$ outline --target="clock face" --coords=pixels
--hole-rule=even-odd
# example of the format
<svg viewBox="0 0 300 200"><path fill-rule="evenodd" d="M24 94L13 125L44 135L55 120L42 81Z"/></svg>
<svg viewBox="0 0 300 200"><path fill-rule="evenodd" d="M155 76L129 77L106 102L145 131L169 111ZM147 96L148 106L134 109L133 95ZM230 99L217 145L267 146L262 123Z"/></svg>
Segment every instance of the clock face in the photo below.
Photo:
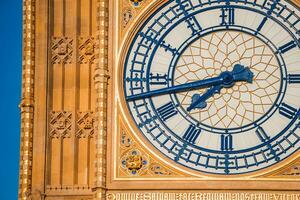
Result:
<svg viewBox="0 0 300 200"><path fill-rule="evenodd" d="M240 174L260 170L280 162L300 149L300 11L292 3L276 0L242 0L238 1L184 0L170 0L149 17L136 34L127 53L124 67L123 82L124 93L128 108L132 118L143 136L166 157L190 169L213 174Z"/></svg>

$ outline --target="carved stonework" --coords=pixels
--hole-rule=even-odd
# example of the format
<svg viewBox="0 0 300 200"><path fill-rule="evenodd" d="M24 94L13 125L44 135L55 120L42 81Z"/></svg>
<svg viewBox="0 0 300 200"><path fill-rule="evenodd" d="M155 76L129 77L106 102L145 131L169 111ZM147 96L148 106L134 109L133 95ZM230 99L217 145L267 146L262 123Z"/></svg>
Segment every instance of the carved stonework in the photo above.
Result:
<svg viewBox="0 0 300 200"><path fill-rule="evenodd" d="M146 0L130 0L130 1L134 7L142 6L140 5Z"/></svg>
<svg viewBox="0 0 300 200"><path fill-rule="evenodd" d="M39 190L33 190L35 191L31 191L33 192L27 195L29 196L27 196L28 200L42 200L43 195L41 191Z"/></svg>
<svg viewBox="0 0 300 200"><path fill-rule="evenodd" d="M172 172L171 172L166 168L162 166L158 163L153 162L149 167L149 171L148 172L154 176L169 176L167 175L171 176L172 174Z"/></svg>
<svg viewBox="0 0 300 200"><path fill-rule="evenodd" d="M180 176L182 175L168 168L153 158L140 147L137 142L135 142L133 138L127 133L125 129L120 130L120 141L119 156L120 160L119 169L119 175L122 177L142 177L149 176L147 177L175 176Z"/></svg>
<svg viewBox="0 0 300 200"><path fill-rule="evenodd" d="M286 166L283 167L279 169L274 172L272 172L266 175L263 175L263 177L272 178L276 179L277 178L298 178L296 179L300 178L300 160L298 157L298 159L291 163Z"/></svg>
<svg viewBox="0 0 300 200"><path fill-rule="evenodd" d="M79 40L79 60L80 64L94 64L95 59L96 55L96 50L95 52L96 46L96 45L94 37L80 37Z"/></svg>
<svg viewBox="0 0 300 200"><path fill-rule="evenodd" d="M122 21L123 27L124 29L133 17L133 12L131 8L124 8L122 12Z"/></svg>
<svg viewBox="0 0 300 200"><path fill-rule="evenodd" d="M124 154L123 155L121 159L123 169L128 173L126 174L135 175L141 175L145 171L148 166L149 159L146 155L141 153L139 150L135 149L133 149Z"/></svg>
<svg viewBox="0 0 300 200"><path fill-rule="evenodd" d="M21 132L20 157L19 180L19 185L18 200L28 200L27 194L31 192L32 188L33 150L33 136L34 118L35 102L34 104L35 96L34 92L36 72L35 67L35 57L36 31L36 0L23 0L23 40L22 38L23 45L22 68L22 100L20 105L21 115Z"/></svg>
<svg viewBox="0 0 300 200"><path fill-rule="evenodd" d="M122 0L120 3L120 10L122 10L121 19L122 29L121 30L124 31L123 29L126 29L133 19L139 15L143 10L149 1L147 0Z"/></svg>
<svg viewBox="0 0 300 200"><path fill-rule="evenodd" d="M51 48L52 52L52 64L69 64L72 62L73 50L73 39L66 37L53 37L52 40L52 44Z"/></svg>
<svg viewBox="0 0 300 200"><path fill-rule="evenodd" d="M49 133L49 137L52 138L69 138L71 133L72 125L72 112L62 111L52 111L51 113L50 111Z"/></svg>
<svg viewBox="0 0 300 200"><path fill-rule="evenodd" d="M89 112L78 112L77 128L76 137L81 138L92 138L94 135L94 127L95 123L94 114L92 111L87 111Z"/></svg>
<svg viewBox="0 0 300 200"><path fill-rule="evenodd" d="M300 177L300 162L298 163L297 163L294 165L287 171L283 173L283 176L296 176Z"/></svg>

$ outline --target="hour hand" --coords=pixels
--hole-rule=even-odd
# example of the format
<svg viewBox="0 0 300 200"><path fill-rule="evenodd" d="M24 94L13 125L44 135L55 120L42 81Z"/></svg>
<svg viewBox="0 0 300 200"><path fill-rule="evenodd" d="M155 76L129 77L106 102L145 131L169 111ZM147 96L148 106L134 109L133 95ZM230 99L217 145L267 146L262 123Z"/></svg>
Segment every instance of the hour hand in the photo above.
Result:
<svg viewBox="0 0 300 200"><path fill-rule="evenodd" d="M225 86L220 85L216 85L207 90L203 95L195 94L192 97L192 101L191 105L187 108L187 111L190 111L195 108L203 109L204 108L207 106L206 100L213 96L214 94L219 93L220 93L220 90Z"/></svg>

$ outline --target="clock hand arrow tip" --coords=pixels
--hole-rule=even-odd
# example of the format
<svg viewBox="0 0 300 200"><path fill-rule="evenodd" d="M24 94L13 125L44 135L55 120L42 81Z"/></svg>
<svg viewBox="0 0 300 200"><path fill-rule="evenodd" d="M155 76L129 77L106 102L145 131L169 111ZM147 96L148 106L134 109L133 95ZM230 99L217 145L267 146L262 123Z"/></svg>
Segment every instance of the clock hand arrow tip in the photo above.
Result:
<svg viewBox="0 0 300 200"><path fill-rule="evenodd" d="M232 76L234 77L234 81L245 81L249 83L252 83L253 82L254 74L250 69L249 67L246 67L240 64L236 64L235 66L234 64L234 68L232 72Z"/></svg>

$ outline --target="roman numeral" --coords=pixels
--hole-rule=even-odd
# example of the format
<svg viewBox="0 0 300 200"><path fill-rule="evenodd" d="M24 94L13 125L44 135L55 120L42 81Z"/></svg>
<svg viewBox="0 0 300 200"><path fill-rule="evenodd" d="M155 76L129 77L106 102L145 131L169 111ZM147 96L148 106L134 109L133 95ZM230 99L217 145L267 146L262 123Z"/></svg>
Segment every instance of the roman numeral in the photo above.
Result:
<svg viewBox="0 0 300 200"><path fill-rule="evenodd" d="M140 34L139 32L139 35L147 40L147 42L151 42L155 44L155 45L159 45L160 47L164 48L165 51L168 52L172 53L174 55L178 54L178 50L175 48L174 48L169 44L168 44L164 41L161 42L159 41L154 37L153 38L153 34L150 34L146 35L146 34L141 32Z"/></svg>
<svg viewBox="0 0 300 200"><path fill-rule="evenodd" d="M146 81L146 78L139 77L141 76L137 73L135 73L133 77L127 77L126 80L128 82L134 82L135 84L133 85L138 86L139 84L143 84L141 83Z"/></svg>
<svg viewBox="0 0 300 200"><path fill-rule="evenodd" d="M156 75L153 75L153 73L151 73L149 78L150 82L150 85L167 85L169 79L168 78L167 74L162 75L157 73Z"/></svg>
<svg viewBox="0 0 300 200"><path fill-rule="evenodd" d="M255 132L256 134L262 142L264 142L270 139L270 137L268 136L263 128L259 126L256 130Z"/></svg>
<svg viewBox="0 0 300 200"><path fill-rule="evenodd" d="M221 20L221 25L227 25L225 26L232 25L235 23L234 8L221 8L221 16L220 14Z"/></svg>
<svg viewBox="0 0 300 200"><path fill-rule="evenodd" d="M157 109L158 113L162 119L164 121L165 121L174 116L178 113L178 112L175 107L173 103L171 102L168 103L162 106Z"/></svg>
<svg viewBox="0 0 300 200"><path fill-rule="evenodd" d="M266 22L268 18L266 17L264 17L262 21L258 27L255 33L256 34L260 31Z"/></svg>
<svg viewBox="0 0 300 200"><path fill-rule="evenodd" d="M291 84L296 84L300 83L300 74L289 74L287 78L288 83Z"/></svg>
<svg viewBox="0 0 300 200"><path fill-rule="evenodd" d="M222 134L221 137L221 150L224 151L229 151L233 150L233 138L231 134L226 134L228 135Z"/></svg>
<svg viewBox="0 0 300 200"><path fill-rule="evenodd" d="M201 132L201 129L199 129L192 125L190 125L188 129L186 131L183 136L183 139L190 143L195 144L196 139L198 138Z"/></svg>
<svg viewBox="0 0 300 200"><path fill-rule="evenodd" d="M278 4L280 0L274 0L272 4L268 3L269 4L271 5L267 13L268 16L270 16L272 14L273 10L277 8L277 4ZM265 16L260 24L257 29L255 33L256 34L260 31L266 22L268 18L267 16ZM265 0L264 5L267 3L267 0Z"/></svg>
<svg viewBox="0 0 300 200"><path fill-rule="evenodd" d="M280 47L279 48L278 52L283 54L292 49L296 47L297 46L297 42L295 41L291 41L286 44Z"/></svg>
<svg viewBox="0 0 300 200"><path fill-rule="evenodd" d="M291 119L296 115L297 111L297 109L285 103L284 104L283 102L279 108L279 113L284 116L290 119Z"/></svg>
<svg viewBox="0 0 300 200"><path fill-rule="evenodd" d="M203 29L202 28L197 19L193 16L189 16L189 14L186 10L186 7L188 7L188 3L191 7L193 7L191 2L189 1L188 0L187 4L183 4L182 0L176 0L177 4L178 3L180 11L181 9L183 13L186 18L185 22L187 23L187 27L192 30L193 35L194 34L199 32Z"/></svg>

